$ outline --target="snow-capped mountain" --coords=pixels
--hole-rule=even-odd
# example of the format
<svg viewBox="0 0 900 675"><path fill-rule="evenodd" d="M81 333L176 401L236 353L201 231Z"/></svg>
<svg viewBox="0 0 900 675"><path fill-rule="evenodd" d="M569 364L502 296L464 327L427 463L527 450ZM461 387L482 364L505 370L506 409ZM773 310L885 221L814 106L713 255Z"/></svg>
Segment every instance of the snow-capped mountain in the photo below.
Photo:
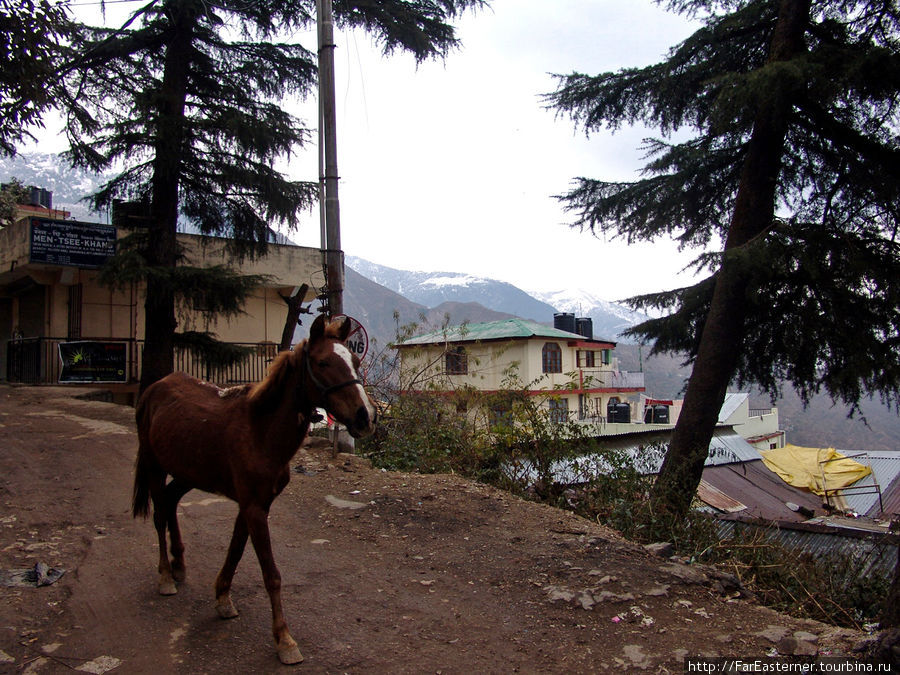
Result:
<svg viewBox="0 0 900 675"><path fill-rule="evenodd" d="M97 190L104 180L103 176L95 173L71 167L58 154L36 153L23 153L11 158L5 157L0 158L0 182L6 183L16 177L24 186L33 186L46 189L53 193L53 208L70 211L74 219L91 222L105 220L104 215L91 212L87 204L82 201L86 196Z"/></svg>
<svg viewBox="0 0 900 675"><path fill-rule="evenodd" d="M347 256L346 265L360 274L416 303L430 307L446 302L477 303L494 311L503 312L549 324L553 322L553 315L558 312L571 312L580 317L589 317L593 320L594 336L624 343L620 332L647 319L645 315L633 311L621 304L601 299L588 291L569 289L546 293L528 293L509 283L460 273L434 272L417 272L394 269L357 257Z"/></svg>
<svg viewBox="0 0 900 675"><path fill-rule="evenodd" d="M462 273L446 272L427 272L400 270L384 266L353 256L347 256L346 265L366 277L414 302L431 308L446 302L477 303L489 309L545 323L552 322L555 310L553 306L535 298L512 284Z"/></svg>
<svg viewBox="0 0 900 675"><path fill-rule="evenodd" d="M558 312L570 312L579 317L590 317L593 321L594 333L596 337L603 337L617 341L632 342L621 338L621 332L650 318L645 314L632 310L624 304L599 298L591 292L583 289L563 289L551 292L530 292L534 297L556 308Z"/></svg>

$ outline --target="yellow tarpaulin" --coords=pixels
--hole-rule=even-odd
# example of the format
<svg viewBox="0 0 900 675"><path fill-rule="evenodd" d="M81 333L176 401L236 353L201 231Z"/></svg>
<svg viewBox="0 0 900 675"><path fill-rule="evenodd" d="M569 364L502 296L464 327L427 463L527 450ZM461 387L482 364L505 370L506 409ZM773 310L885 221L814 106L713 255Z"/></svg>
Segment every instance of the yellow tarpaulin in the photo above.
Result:
<svg viewBox="0 0 900 675"><path fill-rule="evenodd" d="M825 494L825 490L837 490L848 486L871 473L871 469L839 453L833 448L806 448L788 444L782 448L760 452L765 465L792 486L807 489L821 496Z"/></svg>

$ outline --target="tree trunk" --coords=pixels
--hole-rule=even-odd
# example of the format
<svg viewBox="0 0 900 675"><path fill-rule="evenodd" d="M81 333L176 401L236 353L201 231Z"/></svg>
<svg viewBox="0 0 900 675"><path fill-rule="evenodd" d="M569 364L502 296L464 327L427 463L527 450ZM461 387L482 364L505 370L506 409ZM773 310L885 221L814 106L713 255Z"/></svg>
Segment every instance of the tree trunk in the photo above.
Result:
<svg viewBox="0 0 900 675"><path fill-rule="evenodd" d="M652 490L651 499L657 512L679 517L686 515L700 481L721 406L736 368L746 317L744 300L749 283L745 269L735 253L753 239L764 235L773 223L777 182L792 105L794 86L783 74L776 82L769 97L760 103L747 149L721 266L717 274L710 310L703 327L697 355L689 381L682 410L675 428L670 447ZM769 63L791 60L805 50L804 34L808 24L810 0L781 0L778 17L770 45Z"/></svg>
<svg viewBox="0 0 900 675"><path fill-rule="evenodd" d="M299 289L297 293L289 297L281 296L287 305L288 310L279 347L279 352L289 350L293 342L293 337L302 309L302 305L308 288L308 284L303 284Z"/></svg>
<svg viewBox="0 0 900 675"><path fill-rule="evenodd" d="M174 371L175 295L172 274L178 260L177 228L178 208L178 191L185 134L185 109L193 29L197 14L189 2L170 7L173 30L167 49L158 112L152 182L151 220L146 256L151 273L147 280L145 307L145 336L140 387L141 393L151 384Z"/></svg>

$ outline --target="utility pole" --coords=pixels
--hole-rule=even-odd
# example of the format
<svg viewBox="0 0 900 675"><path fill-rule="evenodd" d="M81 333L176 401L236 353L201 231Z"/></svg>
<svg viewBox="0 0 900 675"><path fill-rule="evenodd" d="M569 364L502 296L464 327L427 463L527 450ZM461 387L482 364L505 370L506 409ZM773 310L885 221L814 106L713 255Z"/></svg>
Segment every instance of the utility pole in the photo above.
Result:
<svg viewBox="0 0 900 675"><path fill-rule="evenodd" d="M326 277L327 314L332 317L343 313L344 272L340 236L340 217L338 191L338 181L334 57L335 51L332 0L317 0L318 49L319 73L319 131L320 207L323 259ZM340 447L351 453L354 449L353 438L335 422L332 432L332 457L336 457Z"/></svg>
<svg viewBox="0 0 900 675"><path fill-rule="evenodd" d="M338 180L334 58L335 45L334 40L332 0L317 0L319 83L319 114L320 216L321 220L323 260L327 280L326 295L329 315L334 316L343 313L343 300L344 274L340 235L340 217L338 193Z"/></svg>

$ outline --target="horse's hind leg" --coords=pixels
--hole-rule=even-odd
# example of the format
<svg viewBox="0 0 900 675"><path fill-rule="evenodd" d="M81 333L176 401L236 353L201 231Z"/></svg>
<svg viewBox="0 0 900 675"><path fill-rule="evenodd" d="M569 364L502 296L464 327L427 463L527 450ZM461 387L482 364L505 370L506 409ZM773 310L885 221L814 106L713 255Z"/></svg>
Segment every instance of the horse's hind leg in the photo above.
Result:
<svg viewBox="0 0 900 675"><path fill-rule="evenodd" d="M165 492L165 473L160 476L154 476L152 481L150 490L153 503L153 519L158 538L159 556L158 570L159 574L158 588L160 595L173 595L177 593L172 567L167 553L166 530L169 519L169 514Z"/></svg>
<svg viewBox="0 0 900 675"><path fill-rule="evenodd" d="M192 488L181 483L174 478L165 488L163 498L164 498L170 542L171 563L170 564L173 581L180 582L184 581L186 571L184 559L184 548L177 516L177 508L179 500Z"/></svg>
<svg viewBox="0 0 900 675"><path fill-rule="evenodd" d="M232 537L227 554L225 563L217 577L215 585L216 609L222 619L235 618L238 614L230 595L232 580L238 564L242 557L248 536L248 531L246 521L241 512L236 516Z"/></svg>

